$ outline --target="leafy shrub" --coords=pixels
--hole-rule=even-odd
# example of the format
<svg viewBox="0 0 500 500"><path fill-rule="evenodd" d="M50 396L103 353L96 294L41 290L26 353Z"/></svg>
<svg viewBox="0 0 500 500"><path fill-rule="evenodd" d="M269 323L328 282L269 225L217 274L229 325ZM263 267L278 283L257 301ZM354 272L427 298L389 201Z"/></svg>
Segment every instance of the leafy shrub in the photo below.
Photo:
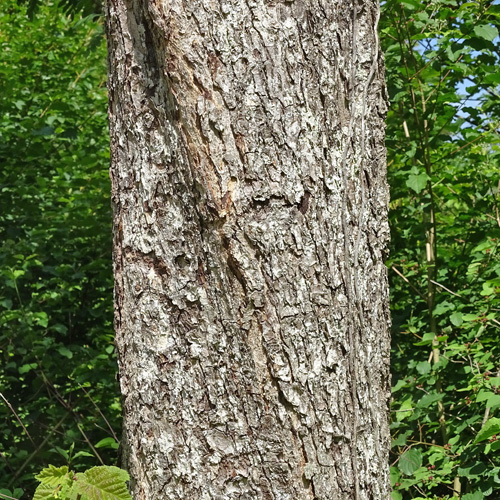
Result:
<svg viewBox="0 0 500 500"><path fill-rule="evenodd" d="M15 0L5 0L0 3L0 45L3 61L0 67L0 165L0 383L2 399L0 403L0 485L7 488L22 487L28 493L34 489L33 473L56 459L86 467L104 462L113 463L116 459L117 442L112 431L119 428L120 412L112 327L111 223L105 77L105 46L101 22L79 16L68 17L55 2L43 2L31 20L26 14L26 7Z"/></svg>
<svg viewBox="0 0 500 500"><path fill-rule="evenodd" d="M391 104L389 113L387 142L391 191L392 256L389 262L393 313L393 358L392 469L393 499L426 498L451 498L453 494L467 500L490 497L500 490L500 460L496 435L500 433L499 419L493 416L500 405L499 378L500 279L499 154L499 56L497 47L500 6L489 2L390 0L383 4L382 41L386 55L388 88Z"/></svg>

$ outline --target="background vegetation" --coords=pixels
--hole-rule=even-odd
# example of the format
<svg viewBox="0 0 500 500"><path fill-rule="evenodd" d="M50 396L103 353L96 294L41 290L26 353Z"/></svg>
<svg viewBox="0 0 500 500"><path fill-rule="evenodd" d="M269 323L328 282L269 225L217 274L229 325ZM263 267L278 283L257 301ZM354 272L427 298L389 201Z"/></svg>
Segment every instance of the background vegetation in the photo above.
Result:
<svg viewBox="0 0 500 500"><path fill-rule="evenodd" d="M386 56L388 89L391 105L388 117L387 141L391 198L392 253L388 265L390 271L393 318L393 409L391 426L393 438L391 473L395 500L410 498L448 498L454 495L466 500L480 500L487 497L500 498L500 438L500 419L497 415L500 404L499 340L500 318L500 277L499 154L500 98L499 32L500 6L489 1L470 2L453 0L389 0L383 4L381 35Z"/></svg>
<svg viewBox="0 0 500 500"><path fill-rule="evenodd" d="M106 51L101 22L79 16L68 17L55 3L43 2L31 18L26 15L29 4L19 6L15 0L1 0L0 7L0 182L0 486L0 493L19 498L22 489L31 493L36 485L33 475L50 463L78 468L116 462L116 434L120 427L120 410L113 343L112 304L110 192L107 169L109 160L106 111Z"/></svg>
<svg viewBox="0 0 500 500"><path fill-rule="evenodd" d="M391 474L394 500L415 498L479 500L500 498L500 360L500 275L499 154L500 101L499 38L500 6L491 1L387 0L382 4L381 41L386 55L389 107L387 139L391 201L392 250L389 262L393 315L393 377ZM51 463L82 470L93 465L116 464L120 424L120 413L112 330L111 238L106 110L106 57L101 17L90 14L96 6L93 0L26 2L3 0L0 4L0 85L0 495L30 498L37 483L33 475Z"/></svg>

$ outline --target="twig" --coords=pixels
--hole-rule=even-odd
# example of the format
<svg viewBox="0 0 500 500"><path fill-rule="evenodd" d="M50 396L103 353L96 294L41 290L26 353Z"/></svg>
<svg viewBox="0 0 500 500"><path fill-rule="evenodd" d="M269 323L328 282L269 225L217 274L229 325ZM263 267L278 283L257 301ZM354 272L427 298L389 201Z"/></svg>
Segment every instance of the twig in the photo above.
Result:
<svg viewBox="0 0 500 500"><path fill-rule="evenodd" d="M112 427L100 409L96 404L90 395L85 389L84 387L80 385L80 387L84 392L90 400L101 416L107 425L113 437L118 444L120 441L117 437Z"/></svg>
<svg viewBox="0 0 500 500"><path fill-rule="evenodd" d="M430 280L432 283L442 288L451 294L457 297L462 298L464 298L460 296L460 295L452 291L443 285L433 280Z"/></svg>
<svg viewBox="0 0 500 500"><path fill-rule="evenodd" d="M485 425L488 420L490 412L490 407L487 407L485 410L481 428L482 427ZM500 377L500 368L497 372L496 376L499 377Z"/></svg>
<svg viewBox="0 0 500 500"><path fill-rule="evenodd" d="M0 391L0 396L4 401L7 405L23 429L25 433L26 434L33 445L34 446L36 446L35 442L34 442L29 433L27 429L21 420L12 406Z"/></svg>
<svg viewBox="0 0 500 500"><path fill-rule="evenodd" d="M494 318L489 319L494 322L498 325L500 325L500 322Z"/></svg>
<svg viewBox="0 0 500 500"><path fill-rule="evenodd" d="M4 494L2 493L0 493L0 497L3 498L11 500L19 500L15 498Z"/></svg>
<svg viewBox="0 0 500 500"><path fill-rule="evenodd" d="M46 376L42 369L41 371L43 376L44 382L48 389L52 391L56 399L72 416L80 432L98 460L99 460L102 465L105 465L102 459L82 428L79 423L80 417L67 402L63 398L55 387L49 380Z"/></svg>
<svg viewBox="0 0 500 500"><path fill-rule="evenodd" d="M402 278L405 282L409 284L412 289L424 300L426 301L428 299L407 279L395 266L391 266L391 269Z"/></svg>
<svg viewBox="0 0 500 500"><path fill-rule="evenodd" d="M83 430L80 424L77 421L77 426L84 439L92 450L96 457L100 462L102 465L106 465L102 459L95 448L91 442L88 438L86 434Z"/></svg>
<svg viewBox="0 0 500 500"><path fill-rule="evenodd" d="M47 443L54 432L59 428L69 415L69 413L66 413L53 428L49 429L49 431L47 435L40 445L39 445L25 461L21 466L8 484L9 490L24 470L29 464L33 459Z"/></svg>
<svg viewBox="0 0 500 500"><path fill-rule="evenodd" d="M0 455L4 461L7 468L13 473L14 473L14 470L10 465L6 457L2 451L0 451Z"/></svg>
<svg viewBox="0 0 500 500"><path fill-rule="evenodd" d="M437 447L445 449L445 447L444 446L433 443L423 442L424 441L409 440L410 443L414 443L411 445L425 445L430 446Z"/></svg>

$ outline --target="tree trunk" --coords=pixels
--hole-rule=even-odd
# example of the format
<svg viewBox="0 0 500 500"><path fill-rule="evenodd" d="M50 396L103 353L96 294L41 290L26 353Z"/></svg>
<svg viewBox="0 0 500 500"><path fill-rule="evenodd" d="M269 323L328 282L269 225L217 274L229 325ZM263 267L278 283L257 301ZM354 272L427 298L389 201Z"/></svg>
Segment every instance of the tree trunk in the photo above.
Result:
<svg viewBox="0 0 500 500"><path fill-rule="evenodd" d="M292 500L389 499L388 469L389 327L388 291L384 260L389 232L383 119L386 111L382 60L377 40L378 1L314 0L108 0L107 12L114 237L116 332L124 412L124 451L136 500L261 499Z"/></svg>

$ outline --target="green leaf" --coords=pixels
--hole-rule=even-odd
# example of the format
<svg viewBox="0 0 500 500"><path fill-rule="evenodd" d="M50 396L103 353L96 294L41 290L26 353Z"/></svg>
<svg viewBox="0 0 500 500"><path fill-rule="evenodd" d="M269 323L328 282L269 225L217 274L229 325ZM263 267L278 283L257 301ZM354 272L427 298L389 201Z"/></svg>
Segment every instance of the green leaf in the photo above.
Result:
<svg viewBox="0 0 500 500"><path fill-rule="evenodd" d="M45 126L41 128L36 130L33 130L32 133L35 136L48 136L53 134L55 129L53 127Z"/></svg>
<svg viewBox="0 0 500 500"><path fill-rule="evenodd" d="M408 437L411 433L411 430L409 430L405 432L400 434L395 438L391 441L391 448L398 446L404 446L406 443ZM392 467L391 472L393 469L397 471L397 469L393 468Z"/></svg>
<svg viewBox="0 0 500 500"><path fill-rule="evenodd" d="M478 319L479 316L476 314L466 314L462 316L463 321L470 322L472 322Z"/></svg>
<svg viewBox="0 0 500 500"><path fill-rule="evenodd" d="M33 497L33 500L60 500L55 496L57 493L57 487L50 486L46 484L40 484L37 488Z"/></svg>
<svg viewBox="0 0 500 500"><path fill-rule="evenodd" d="M38 475L35 475L35 479L41 482L41 484L47 485L55 487L61 484L70 478L69 470L67 466L57 467L50 465L48 467L43 469Z"/></svg>
<svg viewBox="0 0 500 500"><path fill-rule="evenodd" d="M399 468L404 475L410 476L418 469L422 466L422 454L419 450L415 448L411 448L402 455L399 461Z"/></svg>
<svg viewBox="0 0 500 500"><path fill-rule="evenodd" d="M129 476L126 471L112 466L98 466L90 469L83 473L77 474L77 479L73 484L72 489L87 500L132 500L125 483L129 480Z"/></svg>
<svg viewBox="0 0 500 500"><path fill-rule="evenodd" d="M402 500L402 498L403 498L401 493L397 491L392 491L391 494L391 499L394 500Z"/></svg>
<svg viewBox="0 0 500 500"><path fill-rule="evenodd" d="M484 282L482 288L483 288L480 292L481 295L483 296L487 296L491 295L495 293L495 286L490 282Z"/></svg>
<svg viewBox="0 0 500 500"><path fill-rule="evenodd" d="M500 84L500 72L495 72L497 73L492 73L487 75L483 80L483 83L486 84Z"/></svg>
<svg viewBox="0 0 500 500"><path fill-rule="evenodd" d="M484 441L497 434L500 433L500 418L491 418L485 423L478 433L474 442L474 444Z"/></svg>
<svg viewBox="0 0 500 500"><path fill-rule="evenodd" d="M63 456L66 461L69 461L69 452L57 446L56 446L50 450L60 454L62 456Z"/></svg>
<svg viewBox="0 0 500 500"><path fill-rule="evenodd" d="M114 438L110 437L108 437L101 440L96 444L95 443L95 448L99 448L108 447L114 449L118 449L119 445Z"/></svg>
<svg viewBox="0 0 500 500"><path fill-rule="evenodd" d="M444 314L444 313L455 309L455 305L447 301L445 301L436 305L434 309L434 315L438 316L439 315Z"/></svg>
<svg viewBox="0 0 500 500"><path fill-rule="evenodd" d="M474 27L474 34L478 37L489 41L493 41L499 34L498 29L492 25L486 24L481 24L483 25L478 25Z"/></svg>
<svg viewBox="0 0 500 500"><path fill-rule="evenodd" d="M391 466L390 469L390 476L391 486L395 486L393 485L400 480L400 472L397 467Z"/></svg>
<svg viewBox="0 0 500 500"><path fill-rule="evenodd" d="M483 500L484 498L484 496L482 492L480 491L473 493L468 493L462 496L461 499L464 500Z"/></svg>
<svg viewBox="0 0 500 500"><path fill-rule="evenodd" d="M403 5L409 9L412 10L421 8L421 5L419 1L415 0L402 0L401 3Z"/></svg>
<svg viewBox="0 0 500 500"><path fill-rule="evenodd" d="M462 325L463 321L462 314L459 312L455 312L450 316L450 320L453 325L458 327Z"/></svg>
<svg viewBox="0 0 500 500"><path fill-rule="evenodd" d="M15 496L14 492L12 492L9 490L4 488L0 488L0 499L7 498L5 499L10 500L10 498L20 498Z"/></svg>
<svg viewBox="0 0 500 500"><path fill-rule="evenodd" d="M500 449L500 440L497 440L492 443L488 443L485 448L485 454L487 454L491 451L495 452L496 451L499 449Z"/></svg>
<svg viewBox="0 0 500 500"><path fill-rule="evenodd" d="M416 368L419 374L424 375L430 373L431 369L431 365L429 362L425 361L420 361L422 362L417 363Z"/></svg>
<svg viewBox="0 0 500 500"><path fill-rule="evenodd" d="M11 309L13 304L13 303L11 299L4 299L0 301L0 305L1 305L7 309Z"/></svg>
<svg viewBox="0 0 500 500"><path fill-rule="evenodd" d="M427 184L428 178L427 174L423 173L417 175L411 174L406 182L406 185L418 194L425 188Z"/></svg>
<svg viewBox="0 0 500 500"><path fill-rule="evenodd" d="M493 408L499 406L500 406L500 395L498 394L494 394L488 398L486 405L487 408Z"/></svg>
<svg viewBox="0 0 500 500"><path fill-rule="evenodd" d="M66 358L71 359L73 356L73 352L69 349L66 347L63 346L58 348L58 352L63 356L68 357Z"/></svg>
<svg viewBox="0 0 500 500"><path fill-rule="evenodd" d="M428 345L432 344L435 339L435 334L429 332L424 334L421 341L415 343L414 345L419 346Z"/></svg>
<svg viewBox="0 0 500 500"><path fill-rule="evenodd" d="M432 394L427 394L422 397L418 402L416 406L418 407L416 408L426 408L430 406L434 403L442 399L444 395L441 393L439 394L436 393Z"/></svg>
<svg viewBox="0 0 500 500"><path fill-rule="evenodd" d="M476 402L480 402L488 400L494 393L490 391L488 391L481 389L477 395L476 400Z"/></svg>
<svg viewBox="0 0 500 500"><path fill-rule="evenodd" d="M23 270L13 270L12 269L11 274L14 279L15 280L20 277L24 275L25 273L25 271Z"/></svg>
<svg viewBox="0 0 500 500"><path fill-rule="evenodd" d="M33 500L49 500L65 498L64 492L70 488L72 481L72 472L69 471L67 466L57 467L51 465L44 469L37 475L34 477L42 483L37 488Z"/></svg>
<svg viewBox="0 0 500 500"><path fill-rule="evenodd" d="M396 419L397 421L401 421L410 416L412 413L413 402L411 397L409 397L402 403L397 413L396 414ZM404 410L408 410L409 411L404 411Z"/></svg>
<svg viewBox="0 0 500 500"><path fill-rule="evenodd" d="M35 363L28 363L30 364L25 364L20 367L19 368L18 370L20 374L24 374L27 373L32 370L37 368L37 364Z"/></svg>
<svg viewBox="0 0 500 500"><path fill-rule="evenodd" d="M393 394L394 393L398 391L403 387L406 386L407 382L405 380L401 379L400 379L392 389L391 389Z"/></svg>
<svg viewBox="0 0 500 500"><path fill-rule="evenodd" d="M38 312L33 315L35 323L41 326L46 328L48 325L48 317L46 313L44 312Z"/></svg>
<svg viewBox="0 0 500 500"><path fill-rule="evenodd" d="M67 333L68 330L66 326L62 324L54 324L56 325L52 325L52 329L58 332L63 334Z"/></svg>
<svg viewBox="0 0 500 500"><path fill-rule="evenodd" d="M481 462L477 462L472 465L468 467L458 468L458 474L465 477L470 478L478 478L482 476L487 469L486 465Z"/></svg>
<svg viewBox="0 0 500 500"><path fill-rule="evenodd" d="M85 457L93 457L95 456L91 453L89 453L84 451L80 451L76 453L72 456L73 460L77 458L82 456Z"/></svg>

